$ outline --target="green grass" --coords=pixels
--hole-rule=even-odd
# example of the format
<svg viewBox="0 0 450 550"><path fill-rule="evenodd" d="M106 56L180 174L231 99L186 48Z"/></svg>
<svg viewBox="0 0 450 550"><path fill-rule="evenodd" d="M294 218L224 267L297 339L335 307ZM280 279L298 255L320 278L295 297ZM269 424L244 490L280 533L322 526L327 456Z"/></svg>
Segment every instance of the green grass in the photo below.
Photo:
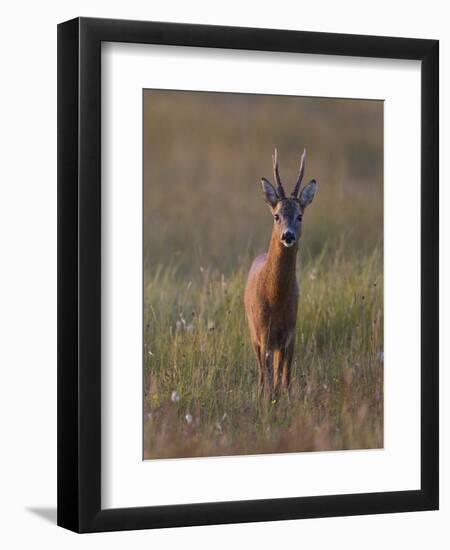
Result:
<svg viewBox="0 0 450 550"><path fill-rule="evenodd" d="M299 262L300 300L298 313L297 342L292 369L292 387L290 403L284 398L271 402L258 395L256 362L251 346L243 308L243 294L250 257L241 263L243 267L226 276L203 267L188 280L175 265L146 270L145 276L144 309L144 458L158 458L373 448L383 447L383 306L382 251L376 246L370 254L358 257L343 253L344 248L336 247L332 249L325 247L320 254L308 259L302 257Z"/></svg>
<svg viewBox="0 0 450 550"><path fill-rule="evenodd" d="M144 95L144 336L144 454L146 458L179 457L318 450L372 448L383 446L383 365L379 355L383 349L383 101L148 90ZM301 151L307 149L305 183L315 177L319 189L305 216L298 271L301 292L290 404L284 398L274 404L257 396L257 369L244 316L243 293L250 260L267 249L273 220L261 196L260 177L272 177L271 154L278 147L281 177L289 194L295 184ZM173 391L180 399L171 401Z"/></svg>

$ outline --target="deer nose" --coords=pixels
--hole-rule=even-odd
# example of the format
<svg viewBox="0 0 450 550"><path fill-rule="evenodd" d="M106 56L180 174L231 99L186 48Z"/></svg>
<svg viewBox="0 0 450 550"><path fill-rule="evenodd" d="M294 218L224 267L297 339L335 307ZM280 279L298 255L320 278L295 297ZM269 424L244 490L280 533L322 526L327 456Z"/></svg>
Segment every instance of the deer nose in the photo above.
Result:
<svg viewBox="0 0 450 550"><path fill-rule="evenodd" d="M294 241L295 241L295 235L292 231L286 230L282 235L281 240L285 242L287 243L285 244L289 244Z"/></svg>

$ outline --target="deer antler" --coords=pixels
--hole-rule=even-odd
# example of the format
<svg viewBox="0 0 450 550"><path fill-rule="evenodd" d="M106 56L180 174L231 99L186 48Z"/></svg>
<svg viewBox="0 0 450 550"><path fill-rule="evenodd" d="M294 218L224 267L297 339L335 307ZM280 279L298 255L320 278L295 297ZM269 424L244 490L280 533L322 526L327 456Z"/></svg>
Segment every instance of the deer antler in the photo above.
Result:
<svg viewBox="0 0 450 550"><path fill-rule="evenodd" d="M305 165L306 154L306 150L305 148L301 156L299 172L296 184L294 190L291 195L293 198L297 198L300 188L300 187L303 177Z"/></svg>
<svg viewBox="0 0 450 550"><path fill-rule="evenodd" d="M276 149L275 147L274 154L272 157L273 165L274 176L277 186L277 192L279 196L280 200L285 198L285 194L280 177L279 173L278 166L277 147Z"/></svg>

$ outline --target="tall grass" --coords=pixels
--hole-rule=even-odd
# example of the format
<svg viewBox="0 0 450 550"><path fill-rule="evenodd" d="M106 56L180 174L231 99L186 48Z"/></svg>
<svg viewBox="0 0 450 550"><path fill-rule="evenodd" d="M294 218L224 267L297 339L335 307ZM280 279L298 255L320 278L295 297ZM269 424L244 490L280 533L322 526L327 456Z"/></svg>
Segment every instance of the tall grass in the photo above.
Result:
<svg viewBox="0 0 450 550"><path fill-rule="evenodd" d="M291 398L270 401L258 398L256 361L248 337L242 299L246 272L245 266L228 277L205 269L194 280L179 280L176 266L159 269L146 278L144 319L145 325L145 394L144 398L145 458L245 454L296 451L374 448L383 446L383 294L381 253L375 248L370 256L360 260L344 258L339 250L334 252L324 249L322 254L301 266L301 292L297 331L297 346L293 364Z"/></svg>
<svg viewBox="0 0 450 550"><path fill-rule="evenodd" d="M297 451L371 448L383 446L383 176L383 105L380 101L146 90L144 97L144 452L146 458L178 457ZM272 177L271 155L276 145L279 154L281 176L289 193L294 184L302 149L308 149L305 180L318 179L318 193L305 215L299 258L300 298L291 397L272 402L257 396L257 369L244 316L243 295L247 271L253 257L268 248L272 219L261 198L260 177Z"/></svg>

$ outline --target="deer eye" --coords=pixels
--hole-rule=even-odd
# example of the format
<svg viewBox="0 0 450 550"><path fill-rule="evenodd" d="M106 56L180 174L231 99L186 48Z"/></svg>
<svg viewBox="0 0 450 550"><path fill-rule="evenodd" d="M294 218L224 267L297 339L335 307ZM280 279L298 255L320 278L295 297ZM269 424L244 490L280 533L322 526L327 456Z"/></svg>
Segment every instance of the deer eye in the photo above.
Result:
<svg viewBox="0 0 450 550"><path fill-rule="evenodd" d="M280 216L277 214L274 215L274 219L277 223L280 219Z"/></svg>
<svg viewBox="0 0 450 550"><path fill-rule="evenodd" d="M298 221L301 221L302 219L302 215L299 215L297 218Z"/></svg>

